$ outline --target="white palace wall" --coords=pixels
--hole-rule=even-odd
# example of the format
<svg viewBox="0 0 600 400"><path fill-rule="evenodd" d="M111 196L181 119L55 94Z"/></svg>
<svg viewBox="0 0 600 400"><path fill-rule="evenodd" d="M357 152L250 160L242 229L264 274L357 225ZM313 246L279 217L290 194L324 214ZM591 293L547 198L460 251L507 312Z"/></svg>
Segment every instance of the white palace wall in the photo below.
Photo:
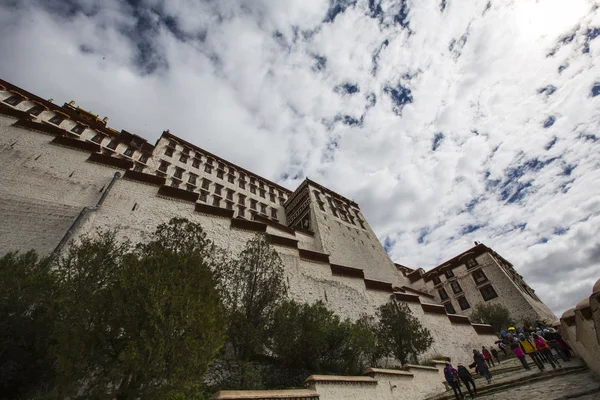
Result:
<svg viewBox="0 0 600 400"><path fill-rule="evenodd" d="M2 223L1 252L35 249L44 254L51 252L71 225L83 207L94 206L117 171L124 175L117 180L100 208L87 214L74 236L92 234L98 229L116 229L121 237L126 237L134 242L145 240L158 224L166 222L177 216L201 224L209 237L218 246L234 254L239 253L247 241L259 232L265 232L275 238L287 238L283 245L275 241L274 245L284 263L291 296L300 301L309 302L320 300L341 316L354 319L365 313L373 313L378 306L390 300L392 293L391 285L377 286L368 288L359 268L348 266L350 271L334 269L327 254L313 253L318 247L310 234L256 222L198 212L196 203L158 194L161 186L132 180L124 169L88 162L89 153L52 144L53 136L10 125L12 118L0 117L0 166L10 173L4 174L0 192L3 218ZM478 334L471 325L452 323L446 314L428 313L418 306L419 296L411 297L411 307L417 316L432 332L436 341L429 354L436 353L456 358L469 346L493 343L494 338L486 334Z"/></svg>

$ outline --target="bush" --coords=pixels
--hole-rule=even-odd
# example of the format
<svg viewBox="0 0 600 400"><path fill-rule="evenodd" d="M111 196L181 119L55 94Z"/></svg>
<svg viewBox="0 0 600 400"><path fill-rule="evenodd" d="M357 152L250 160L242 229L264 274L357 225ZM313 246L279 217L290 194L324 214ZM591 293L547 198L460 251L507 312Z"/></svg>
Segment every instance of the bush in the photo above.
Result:
<svg viewBox="0 0 600 400"><path fill-rule="evenodd" d="M471 315L471 319L473 322L487 324L491 325L498 334L503 329L507 329L512 323L512 321L509 310L501 304L493 304L479 303L474 309Z"/></svg>
<svg viewBox="0 0 600 400"><path fill-rule="evenodd" d="M56 274L52 273L50 259L39 258L33 250L24 254L8 253L0 259L0 399L15 399L26 398L38 391L44 391L54 376L53 360L49 352L52 341L51 333L53 321L56 317L56 309L55 296L57 288Z"/></svg>
<svg viewBox="0 0 600 400"><path fill-rule="evenodd" d="M320 301L313 304L300 304L293 301L286 301L276 310L272 327L270 333L272 338L271 349L274 356L283 366L292 369L302 369L317 373L360 374L368 364L375 349L375 337L369 329L359 323L348 320L343 321L331 311Z"/></svg>
<svg viewBox="0 0 600 400"><path fill-rule="evenodd" d="M175 218L168 224L159 225L150 242L132 249L129 243L116 241L114 232L103 233L94 238L84 238L76 245L72 246L59 262L61 318L56 323L56 355L62 393L73 396L78 393L86 398L97 396L121 399L149 398L172 388L185 389L194 386L200 381L224 341L225 328L220 301L210 267L212 246L199 225Z"/></svg>
<svg viewBox="0 0 600 400"><path fill-rule="evenodd" d="M262 353L268 341L267 330L272 323L275 310L286 297L287 293L283 263L278 254L268 242L264 235L258 235L253 239L248 241L244 249L237 258L224 262L215 270L227 312L228 325L227 330L229 341L232 345L237 357L244 361L249 361L252 356Z"/></svg>
<svg viewBox="0 0 600 400"><path fill-rule="evenodd" d="M378 344L384 357L393 357L403 364L410 362L417 363L418 355L426 352L433 342L433 339L429 330L421 325L419 321L412 313L405 303L390 302L379 307L378 312L378 322L376 326L376 332Z"/></svg>

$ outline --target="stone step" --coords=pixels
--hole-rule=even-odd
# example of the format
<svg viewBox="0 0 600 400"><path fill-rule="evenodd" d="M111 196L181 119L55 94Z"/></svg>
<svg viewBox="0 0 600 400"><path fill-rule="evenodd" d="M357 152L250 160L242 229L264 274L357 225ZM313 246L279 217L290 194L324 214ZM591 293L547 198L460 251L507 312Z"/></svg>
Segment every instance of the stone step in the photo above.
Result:
<svg viewBox="0 0 600 400"><path fill-rule="evenodd" d="M568 375L587 372L588 368L584 366L578 366L574 367L567 367L554 370L535 373L526 376L522 376L512 380L487 385L483 387L478 387L478 398L489 394L505 391L516 387L546 380L553 379L563 376ZM426 400L451 400L455 398L453 392L451 391L429 398Z"/></svg>

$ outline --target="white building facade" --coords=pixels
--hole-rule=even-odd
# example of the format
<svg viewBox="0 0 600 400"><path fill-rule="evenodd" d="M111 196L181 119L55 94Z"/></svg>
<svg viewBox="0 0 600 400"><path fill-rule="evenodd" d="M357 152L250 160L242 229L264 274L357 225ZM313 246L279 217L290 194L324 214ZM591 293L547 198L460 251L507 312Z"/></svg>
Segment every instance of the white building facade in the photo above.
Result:
<svg viewBox="0 0 600 400"><path fill-rule="evenodd" d="M3 169L0 196L0 254L33 249L42 254L58 251L77 236L94 233L98 229L117 229L120 236L136 241L142 240L160 224L179 216L200 223L217 246L237 254L256 233L266 234L284 262L291 295L298 300L308 302L320 300L342 317L357 318L364 313L373 313L378 306L392 300L407 303L416 316L433 332L435 342L429 353L447 355L458 361L469 357L470 349L492 344L495 338L489 326L471 324L467 317L477 302L500 301L521 319L550 321L556 319L505 259L481 244L428 272L408 268L392 262L355 202L308 179L292 191L217 156L166 131L154 145L134 134L109 128L103 119L70 103L59 106L0 79L0 164Z"/></svg>

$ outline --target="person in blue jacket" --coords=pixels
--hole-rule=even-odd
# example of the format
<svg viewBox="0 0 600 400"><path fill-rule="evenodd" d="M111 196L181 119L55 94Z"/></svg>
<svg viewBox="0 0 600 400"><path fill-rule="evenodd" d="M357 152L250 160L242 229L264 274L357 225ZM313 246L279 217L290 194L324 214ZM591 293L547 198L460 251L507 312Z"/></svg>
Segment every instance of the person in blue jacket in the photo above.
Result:
<svg viewBox="0 0 600 400"><path fill-rule="evenodd" d="M453 390L456 400L464 399L465 397L462 392L460 387L458 371L454 368L452 366L450 363L446 363L446 365L444 369L444 373L446 381Z"/></svg>

